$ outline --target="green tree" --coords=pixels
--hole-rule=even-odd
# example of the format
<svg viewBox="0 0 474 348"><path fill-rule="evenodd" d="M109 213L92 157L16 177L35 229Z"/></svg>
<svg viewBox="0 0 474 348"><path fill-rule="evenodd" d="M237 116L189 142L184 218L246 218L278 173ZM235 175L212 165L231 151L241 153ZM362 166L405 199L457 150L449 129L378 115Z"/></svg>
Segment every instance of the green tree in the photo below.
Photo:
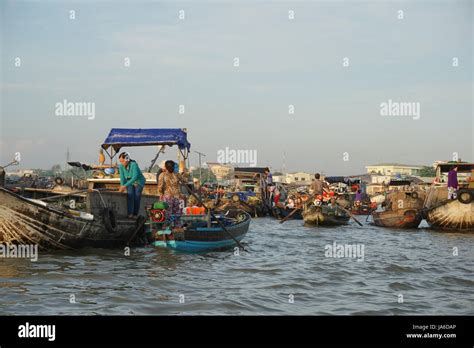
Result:
<svg viewBox="0 0 474 348"><path fill-rule="evenodd" d="M423 166L419 173L419 176L424 177L432 177L436 176L436 172L434 168L432 167L427 166Z"/></svg>
<svg viewBox="0 0 474 348"><path fill-rule="evenodd" d="M52 166L51 171L53 174L60 173L62 170L60 165L58 164L56 164Z"/></svg>

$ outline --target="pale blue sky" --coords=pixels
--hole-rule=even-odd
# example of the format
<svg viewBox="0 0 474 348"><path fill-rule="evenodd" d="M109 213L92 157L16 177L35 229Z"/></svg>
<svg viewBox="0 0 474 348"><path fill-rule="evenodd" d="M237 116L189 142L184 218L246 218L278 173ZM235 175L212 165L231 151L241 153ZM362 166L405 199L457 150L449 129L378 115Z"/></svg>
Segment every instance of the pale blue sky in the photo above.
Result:
<svg viewBox="0 0 474 348"><path fill-rule="evenodd" d="M22 152L22 167L50 167L56 163L64 163L67 146L75 161L94 162L99 146L112 127L149 128L187 128L192 149L207 153L206 161L216 161L218 150L226 148L258 150L258 165L281 169L284 151L287 170L323 171L328 174L357 174L365 171L364 166L378 162L400 162L412 164L429 164L438 159L450 159L454 151L463 159L473 160L473 1L416 1L404 2L382 1L257 1L142 1L51 1L45 2L1 1L1 54L2 64L0 164L7 163L16 151ZM62 118L54 115L55 104L63 100L96 102L96 119L89 121L85 118ZM421 118L417 121L407 117L380 117L380 103L389 100L421 103ZM143 167L150 162L153 150L136 148L130 151ZM288 104L295 104L295 115L288 115ZM131 57L131 67L123 67L124 57ZM343 57L350 58L350 67L342 68ZM240 68L233 67L233 57L240 57ZM76 10L76 20L69 20L69 10ZM288 20L288 10L295 10L295 20ZM22 67L14 67L15 57L21 57ZM459 57L459 67L452 67L452 57ZM178 114L179 104L185 104L186 114ZM179 20L178 11L185 10L186 20ZM404 20L397 19L399 9L404 11ZM343 161L343 152L349 152L349 161ZM197 164L197 156L193 154L190 163Z"/></svg>

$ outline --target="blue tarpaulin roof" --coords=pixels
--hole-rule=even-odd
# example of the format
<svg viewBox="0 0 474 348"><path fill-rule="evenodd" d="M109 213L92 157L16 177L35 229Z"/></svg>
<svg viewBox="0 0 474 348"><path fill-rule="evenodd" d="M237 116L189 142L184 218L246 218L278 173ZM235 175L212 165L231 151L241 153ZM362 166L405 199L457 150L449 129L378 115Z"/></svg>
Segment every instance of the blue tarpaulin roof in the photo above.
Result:
<svg viewBox="0 0 474 348"><path fill-rule="evenodd" d="M162 145L176 145L181 149L187 149L189 152L191 144L187 141L187 133L181 129L127 129L115 128L110 131L108 136L102 145L102 148L107 149L111 146L117 151L122 147L129 146L139 146Z"/></svg>

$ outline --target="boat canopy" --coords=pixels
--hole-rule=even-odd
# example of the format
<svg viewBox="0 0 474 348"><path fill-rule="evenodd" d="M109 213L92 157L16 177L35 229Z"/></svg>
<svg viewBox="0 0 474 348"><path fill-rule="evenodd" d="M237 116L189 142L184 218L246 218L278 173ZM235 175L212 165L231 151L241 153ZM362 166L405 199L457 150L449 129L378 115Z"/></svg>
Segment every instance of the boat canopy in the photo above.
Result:
<svg viewBox="0 0 474 348"><path fill-rule="evenodd" d="M238 167L234 168L234 170L235 173L239 172L244 173L253 173L262 174L266 171L264 170L268 170L268 167Z"/></svg>
<svg viewBox="0 0 474 348"><path fill-rule="evenodd" d="M117 153L122 147L129 146L142 146L165 145L172 146L177 145L181 151L185 149L189 152L191 144L188 142L186 130L182 129L133 129L113 128L104 142L101 146L106 150L111 146Z"/></svg>
<svg viewBox="0 0 474 348"><path fill-rule="evenodd" d="M446 163L440 163L437 165L437 169L440 173L444 173L448 172L454 167L458 167L458 173L471 173L472 170L474 170L474 163L458 162L448 162Z"/></svg>
<svg viewBox="0 0 474 348"><path fill-rule="evenodd" d="M389 181L389 186L410 186L411 182L410 180L402 180L398 179L394 180L393 179Z"/></svg>
<svg viewBox="0 0 474 348"><path fill-rule="evenodd" d="M351 178L347 177L339 176L326 176L324 180L330 184L344 183L345 184L349 185L356 184L360 184L360 179Z"/></svg>

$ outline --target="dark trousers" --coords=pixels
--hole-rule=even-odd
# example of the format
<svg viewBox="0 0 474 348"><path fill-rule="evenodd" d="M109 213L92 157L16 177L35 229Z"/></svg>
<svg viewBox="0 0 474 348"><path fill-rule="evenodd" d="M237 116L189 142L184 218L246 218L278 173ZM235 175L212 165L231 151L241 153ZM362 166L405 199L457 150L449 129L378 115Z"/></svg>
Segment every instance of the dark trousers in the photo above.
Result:
<svg viewBox="0 0 474 348"><path fill-rule="evenodd" d="M140 207L140 204L143 187L139 185L131 185L127 187L127 207L128 215L138 215Z"/></svg>

